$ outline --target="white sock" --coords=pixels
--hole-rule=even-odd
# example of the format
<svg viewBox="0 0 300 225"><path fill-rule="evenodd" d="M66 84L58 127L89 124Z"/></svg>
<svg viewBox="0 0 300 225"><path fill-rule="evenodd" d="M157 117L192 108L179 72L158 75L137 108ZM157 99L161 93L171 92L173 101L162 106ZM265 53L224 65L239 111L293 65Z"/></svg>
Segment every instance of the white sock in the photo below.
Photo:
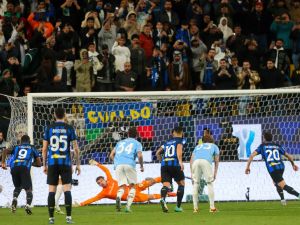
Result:
<svg viewBox="0 0 300 225"><path fill-rule="evenodd" d="M214 203L214 192L213 183L209 183L207 184L208 190L208 195L210 203L210 208L213 208L211 209L215 208Z"/></svg>
<svg viewBox="0 0 300 225"><path fill-rule="evenodd" d="M124 189L123 188L119 188L118 192L117 193L117 197L121 198L120 199L120 201L124 193Z"/></svg>
<svg viewBox="0 0 300 225"><path fill-rule="evenodd" d="M130 206L131 206L135 196L136 191L135 188L131 188L128 194L127 203L127 207L130 208Z"/></svg>
<svg viewBox="0 0 300 225"><path fill-rule="evenodd" d="M195 182L194 181L193 190L193 201L194 209L198 209L198 199L199 187L199 183Z"/></svg>
<svg viewBox="0 0 300 225"><path fill-rule="evenodd" d="M63 185L59 184L57 187L55 197L55 206L56 210L60 211L59 202L59 200L63 192Z"/></svg>

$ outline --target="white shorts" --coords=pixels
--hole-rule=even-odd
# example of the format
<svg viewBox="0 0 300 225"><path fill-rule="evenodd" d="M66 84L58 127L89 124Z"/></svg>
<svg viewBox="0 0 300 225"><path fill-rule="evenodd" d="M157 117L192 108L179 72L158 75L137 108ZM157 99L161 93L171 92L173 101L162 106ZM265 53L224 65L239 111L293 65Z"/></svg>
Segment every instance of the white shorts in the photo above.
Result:
<svg viewBox="0 0 300 225"><path fill-rule="evenodd" d="M199 183L201 178L202 178L202 175L207 183L212 182L214 178L213 177L213 171L212 166L209 162L209 161L202 159L198 159L193 162L192 167L193 181Z"/></svg>
<svg viewBox="0 0 300 225"><path fill-rule="evenodd" d="M118 165L116 168L116 177L118 184L118 186L133 184L136 184L137 182L137 174L135 169L129 165Z"/></svg>

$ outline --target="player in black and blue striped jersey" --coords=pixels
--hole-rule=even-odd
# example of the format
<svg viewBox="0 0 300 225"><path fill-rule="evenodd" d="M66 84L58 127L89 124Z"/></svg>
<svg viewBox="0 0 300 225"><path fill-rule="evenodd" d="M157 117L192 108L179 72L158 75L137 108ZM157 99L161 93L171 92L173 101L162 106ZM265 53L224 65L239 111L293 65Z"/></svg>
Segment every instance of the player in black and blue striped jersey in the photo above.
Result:
<svg viewBox="0 0 300 225"><path fill-rule="evenodd" d="M284 190L300 199L299 193L285 183L283 176L285 166L282 160L282 156L285 156L289 160L292 165L294 171L298 171L298 168L293 161L293 157L286 152L281 146L272 142L273 138L271 132L264 132L263 137L264 137L264 141L251 155L248 160L247 165L245 172L246 174L250 174L250 165L252 161L255 156L260 154L265 162L268 171L276 187L281 199L283 199L283 190Z"/></svg>
<svg viewBox="0 0 300 225"><path fill-rule="evenodd" d="M12 155L11 163L10 164L13 183L15 188L13 192L13 199L11 209L14 214L17 206L17 200L20 193L23 188L26 192L26 201L25 210L27 214L31 215L32 213L30 206L31 205L33 196L32 191L32 182L30 172L31 166L36 166L40 167L42 165L40 157L38 152L34 146L30 144L30 139L28 135L23 135L21 138L21 144L16 146L11 149L5 149L2 154L2 168L7 169L5 161L8 153Z"/></svg>
<svg viewBox="0 0 300 225"><path fill-rule="evenodd" d="M177 194L177 204L175 208L175 212L182 212L181 204L184 193L184 188L185 184L184 180L185 178L183 170L184 170L184 167L182 159L183 145L185 144L185 140L183 137L183 132L182 127L177 127L173 129L172 134L173 137L164 144L157 150L156 154L157 158L161 161L161 175L163 186L161 190L161 205L163 212L168 212L168 208L165 200L168 192L171 188L172 178L176 181L178 185Z"/></svg>
<svg viewBox="0 0 300 225"><path fill-rule="evenodd" d="M73 127L65 123L65 110L62 108L55 108L55 114L56 122L50 125L45 128L42 154L43 152L43 159L44 173L47 174L47 184L49 184L48 208L49 212L49 224L54 224L55 194L59 179L59 175L62 181L65 198L65 203L67 216L66 219L67 223L69 224L73 223L71 216L72 206L71 185L72 179L72 168L71 145L72 144L74 150L74 154L76 162L76 167L75 171L79 176L80 170L79 150L76 136L75 131Z"/></svg>

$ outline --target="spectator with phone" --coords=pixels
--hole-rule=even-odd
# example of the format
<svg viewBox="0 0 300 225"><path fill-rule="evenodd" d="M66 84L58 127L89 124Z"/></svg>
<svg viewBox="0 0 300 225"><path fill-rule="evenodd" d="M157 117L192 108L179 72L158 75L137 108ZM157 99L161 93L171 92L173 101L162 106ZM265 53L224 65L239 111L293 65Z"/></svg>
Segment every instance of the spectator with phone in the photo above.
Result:
<svg viewBox="0 0 300 225"><path fill-rule="evenodd" d="M290 63L290 59L289 58L288 53L284 47L284 41L281 39L277 39L275 42L274 46L267 52L266 57L273 60L275 64L275 67L280 71L283 78L283 80L285 80L289 82L289 73L290 69L289 67Z"/></svg>
<svg viewBox="0 0 300 225"><path fill-rule="evenodd" d="M114 23L113 22L113 17L109 15L108 16L106 20L105 20L101 29L99 33L98 34L98 48L101 53L101 46L106 45L107 45L110 53L113 45L116 39L117 35L117 29Z"/></svg>
<svg viewBox="0 0 300 225"><path fill-rule="evenodd" d="M188 46L190 47L191 45L191 35L189 31L189 25L187 21L185 20L183 20L181 24L181 28L177 30L175 39L180 41L180 43L183 42Z"/></svg>
<svg viewBox="0 0 300 225"><path fill-rule="evenodd" d="M292 41L290 37L292 31L293 25L294 27L294 22L290 20L290 17L288 13L284 13L279 16L276 16L274 20L271 25L270 30L272 32L275 34L276 39L282 39L284 44L284 46L282 46L288 54L290 58L291 57L292 51Z"/></svg>
<svg viewBox="0 0 300 225"><path fill-rule="evenodd" d="M241 72L237 74L238 82L238 89L256 89L261 79L257 71L251 69L251 65L249 61L249 60L244 59L243 64Z"/></svg>
<svg viewBox="0 0 300 225"><path fill-rule="evenodd" d="M71 0L65 0L65 2L59 6L62 12L61 18L63 23L68 23L77 31L75 32L79 32L81 27L80 25L81 23L82 13L82 9L81 5L83 1Z"/></svg>
<svg viewBox="0 0 300 225"><path fill-rule="evenodd" d="M98 57L100 62L103 66L102 67L97 73L95 84L94 91L105 92L110 92L114 91L115 73L115 57L109 52L109 48L108 45L104 44L101 47L101 51L99 56Z"/></svg>
<svg viewBox="0 0 300 225"><path fill-rule="evenodd" d="M214 58L216 54L216 50L212 48L208 50L207 54L203 55L200 59L200 75L199 73L200 79L200 83L197 84L196 89L205 90L210 90L215 88L214 77L214 73L217 71L218 67L218 63Z"/></svg>
<svg viewBox="0 0 300 225"><path fill-rule="evenodd" d="M96 44L97 47L97 44L98 40L97 36L101 26L96 13L94 12L88 14L86 20L85 19L82 23L81 33L80 31L81 47L84 48L88 48L88 44L92 42Z"/></svg>

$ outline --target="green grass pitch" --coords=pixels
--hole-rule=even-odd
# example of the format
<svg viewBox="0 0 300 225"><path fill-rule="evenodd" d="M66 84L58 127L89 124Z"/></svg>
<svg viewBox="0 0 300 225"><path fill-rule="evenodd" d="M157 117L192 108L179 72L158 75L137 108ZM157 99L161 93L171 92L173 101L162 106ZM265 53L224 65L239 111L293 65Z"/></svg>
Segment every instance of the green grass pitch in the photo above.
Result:
<svg viewBox="0 0 300 225"><path fill-rule="evenodd" d="M300 224L300 201L288 201L288 206L282 206L279 201L272 202L243 202L215 203L219 210L219 212L213 214L208 212L208 203L200 203L199 207L200 211L195 214L192 211L192 203L183 204L184 212L180 213L173 212L174 204L168 204L170 213L163 213L159 204L132 205L133 212L129 214L124 212L117 213L113 205L90 206L73 209L73 219L76 224L89 225L95 225L99 224L104 225L220 225L224 224L229 225L294 225ZM23 208L18 208L16 214L12 214L9 209L5 208L0 209L0 225L44 225L48 224L48 215L46 207L35 207L31 216L26 215ZM55 214L55 224L65 224L65 216Z"/></svg>

